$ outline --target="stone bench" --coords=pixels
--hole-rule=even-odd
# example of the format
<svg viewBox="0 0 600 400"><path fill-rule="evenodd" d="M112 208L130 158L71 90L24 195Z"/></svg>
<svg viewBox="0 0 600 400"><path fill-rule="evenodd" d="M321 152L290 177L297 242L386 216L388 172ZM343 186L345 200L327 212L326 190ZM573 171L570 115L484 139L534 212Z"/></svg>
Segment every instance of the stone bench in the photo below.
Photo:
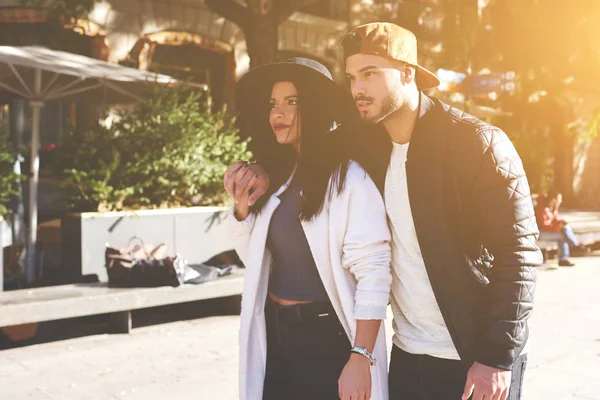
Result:
<svg viewBox="0 0 600 400"><path fill-rule="evenodd" d="M567 210L561 213L561 217L568 221L576 235L580 243L585 247L589 249L600 244L600 211L595 211ZM558 245L556 240L542 232L537 243L544 255L544 259L549 259L558 252Z"/></svg>
<svg viewBox="0 0 600 400"><path fill-rule="evenodd" d="M131 329L131 311L140 309L237 295L241 294L243 285L243 268L230 275L197 285L189 284L176 287L134 288L113 288L104 283L85 283L0 292L0 327L103 314L110 314L110 333L129 333Z"/></svg>
<svg viewBox="0 0 600 400"><path fill-rule="evenodd" d="M582 246L588 250L590 250L600 242L600 228L596 231L575 231L576 236L579 242ZM542 232L537 243L538 246L541 250L544 255L544 260L550 259L557 253L558 249L558 242L551 238L549 238Z"/></svg>

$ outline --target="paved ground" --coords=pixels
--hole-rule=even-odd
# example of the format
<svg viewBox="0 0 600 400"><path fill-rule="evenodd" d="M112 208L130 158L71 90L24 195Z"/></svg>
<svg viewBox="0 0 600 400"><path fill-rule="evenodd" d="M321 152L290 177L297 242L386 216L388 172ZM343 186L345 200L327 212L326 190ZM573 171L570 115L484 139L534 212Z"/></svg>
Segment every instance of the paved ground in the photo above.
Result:
<svg viewBox="0 0 600 400"><path fill-rule="evenodd" d="M600 252L593 256L582 259L572 259L577 262L576 268L549 269L543 268L539 270L535 309L532 319L531 351L526 376L525 399L553 400L574 399L600 399Z"/></svg>
<svg viewBox="0 0 600 400"><path fill-rule="evenodd" d="M237 397L237 329L239 320L238 316L217 316L136 328L131 335L95 335L0 351L0 400L38 399L73 400L88 399L135 400L190 399L231 400ZM540 268L536 307L533 319L532 343L530 359L526 376L525 400L600 399L600 252L593 256L578 260L578 267L569 269ZM169 313L169 309L161 309L162 314ZM202 307L202 303L196 303L194 307Z"/></svg>

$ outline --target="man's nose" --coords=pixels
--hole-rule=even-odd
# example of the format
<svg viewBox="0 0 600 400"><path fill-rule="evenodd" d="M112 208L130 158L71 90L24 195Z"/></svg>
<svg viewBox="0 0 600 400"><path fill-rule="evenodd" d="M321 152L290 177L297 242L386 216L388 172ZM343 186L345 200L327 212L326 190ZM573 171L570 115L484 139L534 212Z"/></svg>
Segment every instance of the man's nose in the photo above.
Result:
<svg viewBox="0 0 600 400"><path fill-rule="evenodd" d="M353 82L351 89L352 96L356 99L359 95L364 95L365 93L365 89L363 84L358 79Z"/></svg>

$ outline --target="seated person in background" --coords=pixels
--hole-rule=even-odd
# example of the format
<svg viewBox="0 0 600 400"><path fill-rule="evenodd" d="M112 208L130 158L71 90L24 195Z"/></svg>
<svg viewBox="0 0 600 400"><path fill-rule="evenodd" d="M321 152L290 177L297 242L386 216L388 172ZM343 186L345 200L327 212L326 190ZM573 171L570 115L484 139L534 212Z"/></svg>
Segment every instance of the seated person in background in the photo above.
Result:
<svg viewBox="0 0 600 400"><path fill-rule="evenodd" d="M558 193L551 196L544 194L538 196L536 210L536 218L540 232L542 232L544 237L551 240L556 239L558 243L559 266L573 266L576 265L569 260L570 252L570 246L579 247L579 243L572 229L565 220L559 216L559 209L562 202L562 194Z"/></svg>

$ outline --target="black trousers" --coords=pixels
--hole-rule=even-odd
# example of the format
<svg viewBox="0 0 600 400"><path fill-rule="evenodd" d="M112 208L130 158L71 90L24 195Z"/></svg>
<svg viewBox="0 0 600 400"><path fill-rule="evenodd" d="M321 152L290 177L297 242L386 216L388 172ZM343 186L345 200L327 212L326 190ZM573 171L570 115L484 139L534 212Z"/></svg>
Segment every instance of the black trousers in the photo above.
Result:
<svg viewBox="0 0 600 400"><path fill-rule="evenodd" d="M293 306L282 306L267 299L265 312L267 331L267 362L263 396L263 400L329 400L338 399L338 379L350 355L350 343L333 308L329 302L316 302Z"/></svg>
<svg viewBox="0 0 600 400"><path fill-rule="evenodd" d="M460 400L463 393L468 369L461 361L436 358L431 356L410 354L393 345L391 360L388 378L390 395L389 400ZM517 400L521 398L522 381L527 359L525 355L521 355L516 361L513 368L511 385L508 400Z"/></svg>

